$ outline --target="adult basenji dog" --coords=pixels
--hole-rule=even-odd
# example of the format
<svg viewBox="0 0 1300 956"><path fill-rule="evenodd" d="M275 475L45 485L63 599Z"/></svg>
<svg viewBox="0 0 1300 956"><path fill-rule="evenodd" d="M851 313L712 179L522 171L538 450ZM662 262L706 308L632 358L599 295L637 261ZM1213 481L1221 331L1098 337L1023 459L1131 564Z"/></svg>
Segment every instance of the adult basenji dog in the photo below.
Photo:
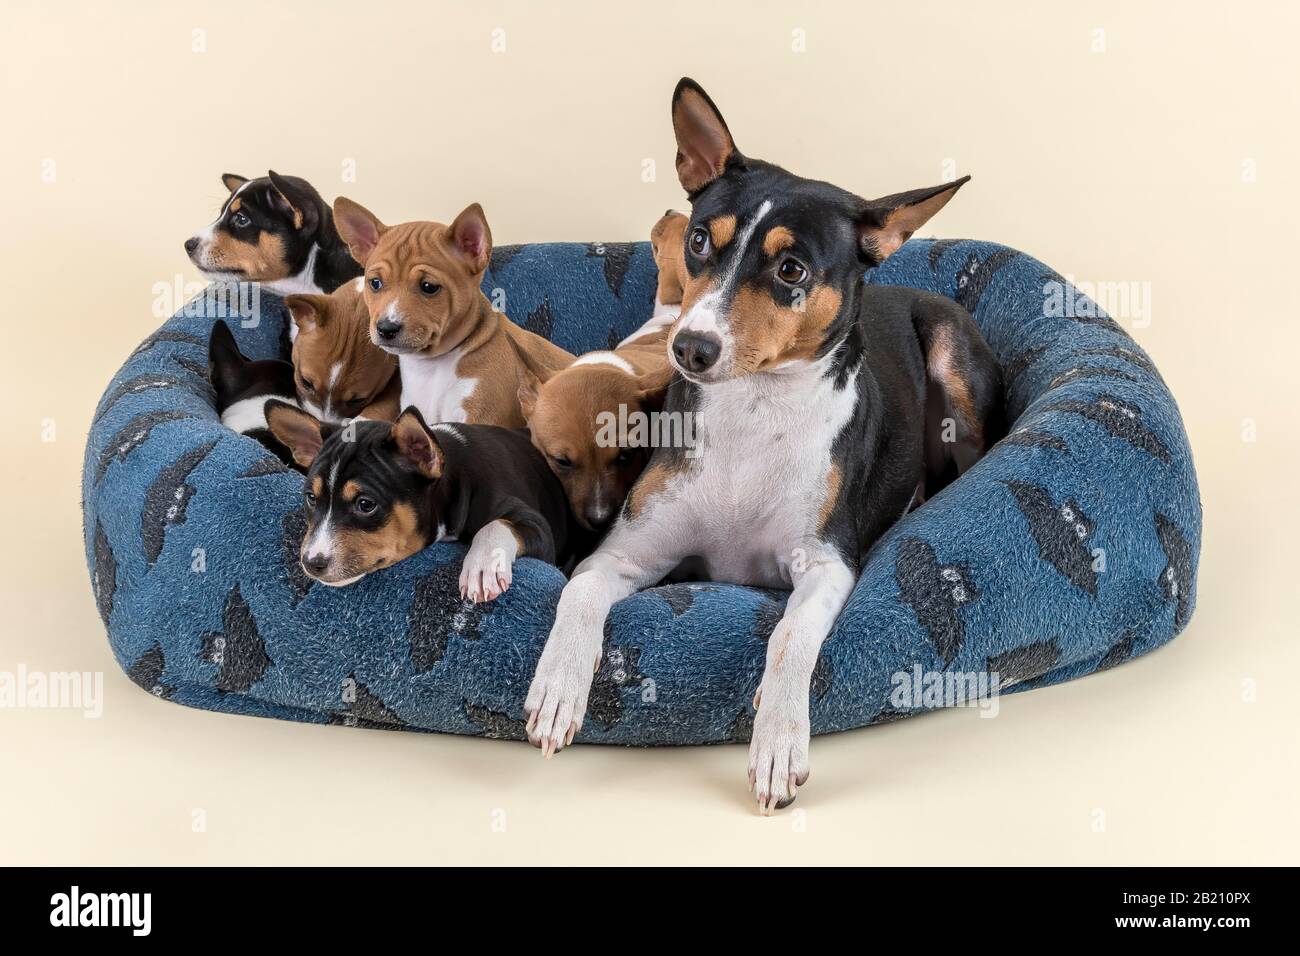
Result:
<svg viewBox="0 0 1300 956"><path fill-rule="evenodd" d="M227 173L221 178L229 193L215 222L183 243L188 256L206 277L219 281L258 282L267 290L283 295L298 293L328 293L362 273L335 229L331 208L307 181L294 176L282 176L272 171L267 176L253 179Z"/></svg>
<svg viewBox="0 0 1300 956"><path fill-rule="evenodd" d="M810 681L821 647L853 589L862 558L882 533L905 513L926 471L924 440L927 416L952 419L954 441L944 448L964 469L982 452L1001 398L998 366L968 312L946 298L913 290L865 285L862 274L897 250L966 180L870 200L741 155L715 105L696 83L683 78L671 101L679 178L693 205L686 240L686 282L681 316L671 332L671 356L679 376L669 388L665 411L694 415L702 446L693 457L676 448L657 448L600 547L576 568L561 597L556 618L525 701L529 739L549 757L580 729L611 603L688 567L714 581L793 589L782 617L770 636L750 743L749 778L763 814L789 803L808 775Z"/></svg>
<svg viewBox="0 0 1300 956"><path fill-rule="evenodd" d="M223 320L214 323L209 342L209 374L216 396L216 407L223 425L258 441L274 453L288 466L295 466L290 450L275 438L267 427L265 407L268 400L277 399L292 403L296 402L293 365L278 359L254 361L245 357L239 349L230 329Z"/></svg>
<svg viewBox="0 0 1300 956"><path fill-rule="evenodd" d="M495 309L480 289L492 250L491 232L478 203L463 210L449 226L434 222L411 222L389 227L357 203L341 197L334 204L336 226L355 259L364 266L364 291L373 343L399 357L402 407L415 406L428 421L488 424L514 428L525 424L518 397L519 351L528 354L536 365L556 371L572 362L574 357L541 337L519 327Z"/></svg>
<svg viewBox="0 0 1300 956"><path fill-rule="evenodd" d="M510 587L514 559L526 555L554 563L569 557L571 524L563 490L521 431L489 426L443 423L428 428L417 409L409 408L393 423L358 420L344 427L323 424L288 403L270 402L267 406L269 428L307 471L304 492L308 522L300 554L305 573L325 584L342 587L415 554L436 540L460 540L470 546L461 568L461 596L477 602L493 600Z"/></svg>
<svg viewBox="0 0 1300 956"><path fill-rule="evenodd" d="M328 294L294 294L284 300L298 331L293 339L292 356L299 405L321 421L339 424L356 417L393 422L399 413L400 387L396 357L372 344L369 333L369 317L361 289L360 277Z"/></svg>

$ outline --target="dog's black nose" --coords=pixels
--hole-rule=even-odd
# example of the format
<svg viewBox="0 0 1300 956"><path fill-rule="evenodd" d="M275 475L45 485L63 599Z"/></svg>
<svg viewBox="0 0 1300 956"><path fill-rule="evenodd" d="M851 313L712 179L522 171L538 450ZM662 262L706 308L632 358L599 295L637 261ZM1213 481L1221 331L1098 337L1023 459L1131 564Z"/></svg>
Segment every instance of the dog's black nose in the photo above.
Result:
<svg viewBox="0 0 1300 956"><path fill-rule="evenodd" d="M192 255L199 245L199 241L198 237L191 237L185 241L184 246L187 255Z"/></svg>
<svg viewBox="0 0 1300 956"><path fill-rule="evenodd" d="M378 320L375 327L377 332L382 339L387 340L393 339L402 329L402 323L385 317Z"/></svg>
<svg viewBox="0 0 1300 956"><path fill-rule="evenodd" d="M609 524L613 516L613 511L609 507L601 505L588 507L584 512L584 516L591 529L596 530L602 530Z"/></svg>
<svg viewBox="0 0 1300 956"><path fill-rule="evenodd" d="M674 338L672 346L673 353L680 367L688 372L703 372L715 364L721 353L721 341L713 336L681 330Z"/></svg>
<svg viewBox="0 0 1300 956"><path fill-rule="evenodd" d="M302 560L305 569L310 573L318 575L324 573L328 566L328 557L323 554L316 554L312 555L303 555Z"/></svg>

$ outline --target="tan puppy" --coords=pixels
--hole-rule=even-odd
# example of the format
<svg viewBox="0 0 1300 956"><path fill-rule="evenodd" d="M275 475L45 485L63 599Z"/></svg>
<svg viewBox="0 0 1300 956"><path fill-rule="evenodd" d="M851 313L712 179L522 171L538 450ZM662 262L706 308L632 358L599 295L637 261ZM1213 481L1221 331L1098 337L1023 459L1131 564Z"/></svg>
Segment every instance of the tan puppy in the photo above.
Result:
<svg viewBox="0 0 1300 956"><path fill-rule="evenodd" d="M547 373L567 366L574 357L541 337L518 327L493 307L479 287L490 260L492 240L481 206L471 204L448 226L433 222L411 222L389 227L357 203L341 197L334 204L336 228L363 269L364 294L372 342L398 357L401 381L401 408L414 405L429 423L463 422L521 428L525 422L517 393L522 355Z"/></svg>
<svg viewBox="0 0 1300 956"><path fill-rule="evenodd" d="M341 286L330 295L307 294L287 296L286 302L297 330L292 349L295 382L300 406L321 421L336 424L355 417L389 421L395 420L400 410L400 380L395 357L371 343L369 328L370 321L359 278Z"/></svg>
<svg viewBox="0 0 1300 956"><path fill-rule="evenodd" d="M656 295L656 315L666 306L677 306L679 311L684 295L684 290L689 278L685 264L684 253L685 233L689 218L686 214L670 209L655 224L651 232L651 249L658 271Z"/></svg>
<svg viewBox="0 0 1300 956"><path fill-rule="evenodd" d="M635 433L631 427L621 437L607 427L611 419L631 424L660 410L671 373L667 353L667 334L680 309L685 281L684 236L688 218L670 209L651 229L651 243L659 274L654 317L613 350L587 353L559 372L553 372L524 359L518 396L534 444L563 485L577 522L590 530L603 530L613 519L649 458L650 446L626 443ZM644 440L655 434L655 429L646 429Z"/></svg>

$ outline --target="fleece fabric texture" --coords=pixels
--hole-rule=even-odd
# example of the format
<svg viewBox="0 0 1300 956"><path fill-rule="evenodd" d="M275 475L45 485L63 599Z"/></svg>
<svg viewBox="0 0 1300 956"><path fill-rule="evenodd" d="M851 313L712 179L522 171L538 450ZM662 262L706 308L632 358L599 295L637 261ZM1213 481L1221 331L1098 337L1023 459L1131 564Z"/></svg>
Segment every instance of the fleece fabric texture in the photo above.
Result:
<svg viewBox="0 0 1300 956"><path fill-rule="evenodd" d="M1004 691L1040 687L1106 669L1155 649L1183 630L1194 608L1202 513L1191 454L1176 404L1149 358L1118 325L1033 257L987 242L912 240L865 281L938 291L970 309L1006 371L1011 434L961 479L897 524L875 547L816 667L811 692L812 729L821 734L893 719L953 702L919 693L900 697L900 675L999 673ZM248 323L209 290L137 347L111 382L97 409L86 448L83 483L85 545L94 594L117 659L135 684L160 697L199 708L296 720L516 738L523 736L522 703L566 580L558 569L528 558L519 561L509 593L486 607L460 601L456 586L463 546L443 543L343 590L312 583L299 567L302 480L254 442L220 426L206 369L206 342L215 318L226 318L246 354L257 359L285 353L285 313L280 298L262 293L258 321ZM580 741L634 745L747 741L768 637L783 612L785 593L705 582L651 588L622 601L612 611ZM611 346L650 317L656 272L646 243L532 245L496 249L483 288L515 321L576 353Z"/></svg>

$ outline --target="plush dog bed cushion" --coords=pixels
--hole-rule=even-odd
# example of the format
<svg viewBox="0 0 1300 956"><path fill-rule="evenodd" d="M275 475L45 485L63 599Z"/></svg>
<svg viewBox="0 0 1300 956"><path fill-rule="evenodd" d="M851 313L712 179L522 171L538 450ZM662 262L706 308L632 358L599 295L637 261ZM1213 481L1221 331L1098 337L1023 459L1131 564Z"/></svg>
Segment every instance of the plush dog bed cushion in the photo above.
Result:
<svg viewBox="0 0 1300 956"><path fill-rule="evenodd" d="M1005 690L1039 687L1103 670L1158 647L1184 628L1194 606L1201 512L1191 455L1176 404L1151 362L1122 329L1079 296L1072 318L1046 306L1045 284L1063 279L1029 256L986 242L913 240L866 281L938 291L970 309L1006 370L1011 434L960 480L903 520L875 547L815 669L811 713L814 733L858 727L942 705L943 701L899 698L899 674L999 674ZM244 353L258 359L284 353L285 313L280 299L263 293L257 327L246 328L217 300L194 303L139 346L109 384L90 429L83 479L85 545L94 593L116 657L133 681L154 695L199 708L307 721L517 738L523 736L522 703L565 580L557 569L529 558L520 561L509 593L487 607L461 602L456 587L463 546L443 543L346 589L314 585L298 566L302 480L254 442L220 426L206 372L206 344L214 319L227 316ZM782 612L786 594L707 582L652 588L614 606L581 740L625 744L684 744L747 740L768 637ZM538 244L496 249L484 289L505 291L504 308L515 320L574 352L610 347L650 316L656 274L647 244Z"/></svg>

